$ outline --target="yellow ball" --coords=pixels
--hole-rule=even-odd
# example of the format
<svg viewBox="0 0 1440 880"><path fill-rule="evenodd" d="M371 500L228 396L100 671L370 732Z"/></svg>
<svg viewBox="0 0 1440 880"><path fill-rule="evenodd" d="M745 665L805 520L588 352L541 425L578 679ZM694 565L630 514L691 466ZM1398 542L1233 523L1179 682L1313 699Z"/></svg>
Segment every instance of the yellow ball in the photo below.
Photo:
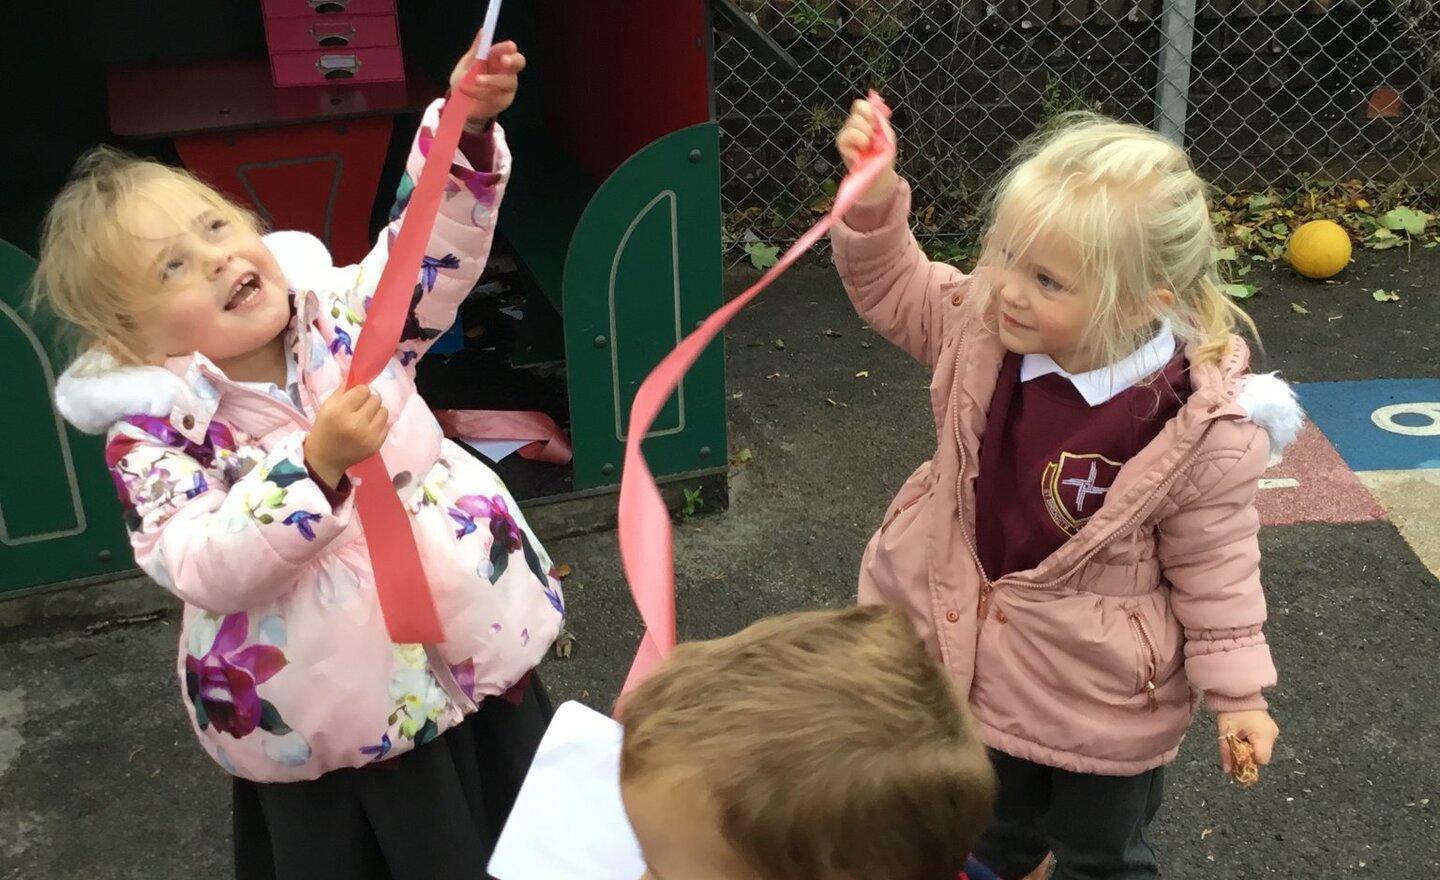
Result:
<svg viewBox="0 0 1440 880"><path fill-rule="evenodd" d="M1345 268L1351 258L1352 246L1348 233L1338 224L1329 220L1316 220L1303 223L1291 236L1288 247L1288 260L1299 274L1312 279L1327 279L1337 274Z"/></svg>

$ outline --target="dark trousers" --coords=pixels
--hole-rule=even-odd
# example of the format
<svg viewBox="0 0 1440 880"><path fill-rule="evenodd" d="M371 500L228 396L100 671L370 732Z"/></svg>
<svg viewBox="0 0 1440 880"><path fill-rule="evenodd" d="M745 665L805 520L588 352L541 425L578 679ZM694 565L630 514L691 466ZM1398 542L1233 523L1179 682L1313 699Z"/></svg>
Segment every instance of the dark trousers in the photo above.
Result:
<svg viewBox="0 0 1440 880"><path fill-rule="evenodd" d="M404 755L359 769L340 769L306 782L258 784L236 778L233 784L235 875L238 880L474 880L485 877L485 866L552 715L550 701L538 677L533 676L517 705L500 698L485 699L478 711L457 727Z"/></svg>
<svg viewBox="0 0 1440 880"><path fill-rule="evenodd" d="M1005 880L1019 880L1040 866L1048 852L1054 852L1057 865L1053 880L1152 880L1159 876L1158 861L1148 828L1163 800L1164 774L1163 767L1132 777L1114 777L1069 772L1035 763L992 750L991 757L1001 785L991 821L976 848L976 858Z"/></svg>

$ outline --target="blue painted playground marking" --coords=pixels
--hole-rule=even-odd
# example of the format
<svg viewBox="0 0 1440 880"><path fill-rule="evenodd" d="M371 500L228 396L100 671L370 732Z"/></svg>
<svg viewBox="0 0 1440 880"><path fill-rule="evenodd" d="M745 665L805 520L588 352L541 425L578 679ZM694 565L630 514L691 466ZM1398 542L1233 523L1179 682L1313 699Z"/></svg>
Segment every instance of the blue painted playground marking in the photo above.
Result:
<svg viewBox="0 0 1440 880"><path fill-rule="evenodd" d="M1310 418L1329 440L1352 470L1360 471L1440 468L1440 379L1425 378L1309 383L1296 385L1300 401Z"/></svg>

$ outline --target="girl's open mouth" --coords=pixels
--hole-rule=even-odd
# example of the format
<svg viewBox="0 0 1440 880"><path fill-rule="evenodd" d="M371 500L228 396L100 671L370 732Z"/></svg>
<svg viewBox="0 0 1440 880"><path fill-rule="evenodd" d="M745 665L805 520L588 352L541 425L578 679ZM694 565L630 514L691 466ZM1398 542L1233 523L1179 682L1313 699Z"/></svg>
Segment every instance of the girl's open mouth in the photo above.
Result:
<svg viewBox="0 0 1440 880"><path fill-rule="evenodd" d="M243 307L257 300L261 291L262 282L257 274L253 272L249 272L241 276L224 308L225 311L232 311Z"/></svg>

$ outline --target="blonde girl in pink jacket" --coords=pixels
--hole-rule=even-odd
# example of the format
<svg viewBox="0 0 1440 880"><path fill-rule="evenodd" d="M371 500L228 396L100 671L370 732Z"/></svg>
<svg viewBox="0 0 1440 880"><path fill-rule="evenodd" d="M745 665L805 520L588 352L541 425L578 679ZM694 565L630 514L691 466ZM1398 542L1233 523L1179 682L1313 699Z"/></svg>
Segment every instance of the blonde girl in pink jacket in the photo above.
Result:
<svg viewBox="0 0 1440 880"><path fill-rule="evenodd" d="M84 351L56 385L56 405L78 429L107 435L106 453L139 566L185 603L176 667L181 702L200 743L233 781L236 875L240 880L336 877L409 880L480 875L549 718L549 703L533 671L560 629L565 609L550 561L497 475L447 439L415 386L415 362L449 325L484 269L511 164L503 132L492 118L511 103L524 59L512 42L494 46L488 75L465 81L463 59L451 81L477 101L427 246L404 331L388 366L370 386L345 391L343 385L401 210L360 265L335 267L319 241L299 233L260 234L254 219L184 172L102 151L85 159L53 205L44 232L37 291L42 301L76 327ZM378 451L409 516L447 638L437 645L392 644L378 604L370 559L346 470ZM421 122L396 201L403 210L431 143L442 103L436 101Z"/></svg>
<svg viewBox="0 0 1440 880"><path fill-rule="evenodd" d="M832 232L837 266L854 305L872 327L931 368L937 449L904 484L863 557L859 599L904 609L968 695L1002 784L994 815L976 855L1006 880L1041 874L1050 860L1060 880L1137 880L1159 876L1148 826L1162 801L1163 767L1174 759L1200 699L1216 714L1219 734L1247 740L1261 765L1269 761L1278 732L1262 694L1277 678L1262 629L1267 614L1259 574L1257 478L1293 435L1302 419L1292 393L1278 378L1250 374L1248 349L1234 329L1254 326L1219 290L1206 188L1180 149L1151 131L1090 116L1077 116L1027 142L994 196L990 231L974 275L926 258L909 229L910 189L890 168ZM843 159L853 166L881 121L866 102L858 102L836 140Z"/></svg>

